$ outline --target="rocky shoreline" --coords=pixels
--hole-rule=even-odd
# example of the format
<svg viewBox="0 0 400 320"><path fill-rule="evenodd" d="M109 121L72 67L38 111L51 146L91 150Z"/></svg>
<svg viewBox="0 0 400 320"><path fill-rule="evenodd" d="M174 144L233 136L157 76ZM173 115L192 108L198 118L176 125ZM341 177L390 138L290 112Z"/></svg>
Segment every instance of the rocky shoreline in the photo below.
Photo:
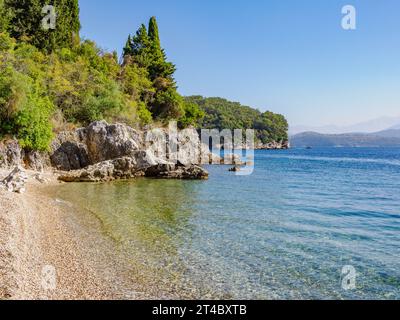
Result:
<svg viewBox="0 0 400 320"><path fill-rule="evenodd" d="M144 176L163 178L188 179L207 179L209 173L199 166L201 162L201 157L213 157L206 147L201 145L199 137L194 135L188 138L188 142L178 142L181 147L178 154L170 154L163 145L163 141L157 138L150 143L146 139L146 132L140 132L122 124L109 124L103 121L93 123L87 127L68 132L61 132L53 141L49 152L25 152L15 139L0 143L0 168L7 168L11 169L19 166L36 171L54 171L59 175L59 179L66 182L79 181L91 182L108 181L118 179L129 179Z"/></svg>
<svg viewBox="0 0 400 320"><path fill-rule="evenodd" d="M224 159L210 152L208 146L202 144L196 131L189 131L177 137L177 148L169 142L165 149L165 129L160 130L152 139L148 139L145 132L140 132L121 124L111 125L103 121L93 123L88 127L58 134L52 144L49 152L28 152L22 149L16 140L11 139L0 143L0 299L143 299L166 297L156 289L150 289L145 286L135 293L137 285L125 273L130 267L120 269L121 263L117 257L105 256L104 252L114 253L113 245L105 240L100 227L93 228L98 222L93 220L88 227L76 219L82 216L75 214L72 207L62 208L56 198L48 192L60 183L67 182L98 182L145 177L168 179L208 179L208 172L200 165L207 164L232 164L237 168L243 164L237 155L228 156ZM58 290L50 291L43 288L43 270L48 264L57 269ZM98 249L101 243L105 249L100 253Z"/></svg>
<svg viewBox="0 0 400 320"><path fill-rule="evenodd" d="M208 179L208 172L201 166L205 164L218 164L239 165L243 164L239 156L233 154L231 159L223 159L219 156L210 152L209 147L201 142L199 134L193 129L175 133L175 140L171 140L172 133L165 129L156 129L145 131L139 131L123 124L109 124L104 121L97 121L84 128L59 133L52 142L49 152L26 151L22 149L17 141L13 139L6 141L0 142L0 168L7 168L12 169L18 166L40 172L47 171L55 172L61 181L68 182L97 182L144 177L172 179ZM254 149L286 149L290 147L288 142L274 142L267 144L257 143ZM7 184L6 180L3 185Z"/></svg>

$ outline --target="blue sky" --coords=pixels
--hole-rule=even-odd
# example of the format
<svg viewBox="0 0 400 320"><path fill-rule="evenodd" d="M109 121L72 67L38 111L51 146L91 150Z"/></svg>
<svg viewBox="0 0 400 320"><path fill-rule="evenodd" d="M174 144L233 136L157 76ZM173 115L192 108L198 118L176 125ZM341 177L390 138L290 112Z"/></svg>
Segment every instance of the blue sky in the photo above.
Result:
<svg viewBox="0 0 400 320"><path fill-rule="evenodd" d="M350 124L382 116L400 116L400 1L396 0L247 0L154 0L150 1L122 0L80 0L82 29L81 36L94 40L103 48L120 52L129 33L134 33L140 24L147 21L153 14L158 19L162 44L168 56L178 67L176 75L180 93L185 95L200 94L206 96L219 96L264 110L269 110L284 114L292 125ZM357 30L346 31L341 28L342 6L352 4L357 10Z"/></svg>

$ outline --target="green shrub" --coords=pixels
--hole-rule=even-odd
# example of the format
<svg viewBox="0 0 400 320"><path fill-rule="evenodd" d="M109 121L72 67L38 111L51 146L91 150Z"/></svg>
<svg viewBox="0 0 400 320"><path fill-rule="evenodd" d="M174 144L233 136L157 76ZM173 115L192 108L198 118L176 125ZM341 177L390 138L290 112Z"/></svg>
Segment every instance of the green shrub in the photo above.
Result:
<svg viewBox="0 0 400 320"><path fill-rule="evenodd" d="M15 136L20 140L21 146L27 149L40 150L47 150L52 138L52 129L50 119L53 110L53 106L49 98L45 96L39 83L35 82L32 78L17 71L10 66L2 66L0 69L0 133L5 134L11 134Z"/></svg>
<svg viewBox="0 0 400 320"><path fill-rule="evenodd" d="M18 72L9 65L2 65L0 68L0 130L3 134L14 133L15 129L15 117L23 108L27 102L27 95L29 91L29 84L30 80L29 77L23 75Z"/></svg>
<svg viewBox="0 0 400 320"><path fill-rule="evenodd" d="M48 97L41 97L34 88L29 95L28 100L23 109L16 116L15 122L17 129L16 133L22 147L26 149L44 151L48 150L51 141L53 137L52 126L49 120L54 109L52 104Z"/></svg>
<svg viewBox="0 0 400 320"><path fill-rule="evenodd" d="M147 109L146 105L142 102L140 102L137 108L137 115L140 122L140 124L145 125L150 124L152 121L152 113Z"/></svg>
<svg viewBox="0 0 400 320"><path fill-rule="evenodd" d="M183 108L184 103L183 99L172 87L164 91L159 91L156 95L155 100L152 106L153 115L157 118L155 119L166 121L174 119L178 119L184 115L184 106Z"/></svg>
<svg viewBox="0 0 400 320"><path fill-rule="evenodd" d="M178 124L180 128L185 128L189 126L200 126L201 122L205 115L205 113L197 104L188 102L184 102L184 116L179 119Z"/></svg>

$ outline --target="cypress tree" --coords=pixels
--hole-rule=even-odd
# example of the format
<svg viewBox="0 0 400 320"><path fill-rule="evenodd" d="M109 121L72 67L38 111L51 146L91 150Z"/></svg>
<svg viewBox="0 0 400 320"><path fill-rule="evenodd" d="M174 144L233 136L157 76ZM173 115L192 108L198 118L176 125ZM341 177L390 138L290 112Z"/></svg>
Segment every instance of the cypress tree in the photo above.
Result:
<svg viewBox="0 0 400 320"><path fill-rule="evenodd" d="M175 65L169 62L167 62L167 58L164 49L162 49L161 44L159 33L159 30L156 18L154 16L150 18L149 25L149 30L148 35L150 42L150 49L152 57L152 63L149 70L150 76L153 81L158 78L165 78L169 80L172 85L173 81L173 74L175 73L176 69Z"/></svg>
<svg viewBox="0 0 400 320"><path fill-rule="evenodd" d="M129 35L125 46L123 49L123 57L130 55L132 55L132 39L131 35Z"/></svg>
<svg viewBox="0 0 400 320"><path fill-rule="evenodd" d="M149 39L146 27L143 23L136 33L132 40L132 55L136 55L137 56L150 53L149 52L150 44L150 39Z"/></svg>
<svg viewBox="0 0 400 320"><path fill-rule="evenodd" d="M148 69L152 63L153 59L150 50L150 45L151 43L145 25L142 24L136 33L136 35L132 37L131 54L135 62L141 67Z"/></svg>
<svg viewBox="0 0 400 320"><path fill-rule="evenodd" d="M156 118L165 120L170 118L177 119L183 114L183 100L176 90L176 85L173 76L176 70L175 65L167 61L165 52L161 46L158 25L155 17L152 17L149 22L148 31L145 25L141 25L132 40L131 51L132 61L147 70L149 75L149 79L153 82L155 93L150 106L150 110ZM124 50L127 53L130 49Z"/></svg>
<svg viewBox="0 0 400 320"><path fill-rule="evenodd" d="M161 51L161 45L159 33L158 25L155 17L154 16L150 18L149 25L149 30L148 35L151 42L154 47L155 50L157 50Z"/></svg>

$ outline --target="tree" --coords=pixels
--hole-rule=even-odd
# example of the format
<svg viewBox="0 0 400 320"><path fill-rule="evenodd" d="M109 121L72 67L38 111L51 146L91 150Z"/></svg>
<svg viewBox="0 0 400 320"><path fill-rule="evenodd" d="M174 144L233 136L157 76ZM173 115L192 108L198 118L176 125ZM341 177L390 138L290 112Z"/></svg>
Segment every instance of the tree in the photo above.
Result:
<svg viewBox="0 0 400 320"><path fill-rule="evenodd" d="M127 55L131 56L138 65L147 69L151 80L154 81L159 78L166 78L172 86L175 86L175 82L172 75L175 73L176 69L175 65L167 61L166 55L164 49L162 49L159 33L158 25L155 17L152 17L149 22L148 31L146 26L142 24L133 38L129 35L125 46L123 50L123 54L126 59Z"/></svg>
<svg viewBox="0 0 400 320"><path fill-rule="evenodd" d="M200 96L192 96L185 99L186 105L196 104L204 113L204 118L200 120L200 127L205 128L212 129L216 128L220 130L227 129L256 129L256 138L263 143L288 141L288 125L287 121L283 115L278 114L268 111L262 113L258 110L250 107L244 106L236 102L231 102L225 99L219 98L204 98ZM185 112L187 116L194 113L190 109L194 107L189 107L189 110Z"/></svg>
<svg viewBox="0 0 400 320"><path fill-rule="evenodd" d="M7 30L9 26L9 22L11 18L11 13L9 9L5 6L5 2L4 0L0 0L0 33L3 32L7 31Z"/></svg>
<svg viewBox="0 0 400 320"><path fill-rule="evenodd" d="M177 93L175 89L171 88L166 89L168 90L157 92L153 105L151 109L153 115L160 120L167 121L173 119L178 119L184 116L184 102L182 97Z"/></svg>
<svg viewBox="0 0 400 320"><path fill-rule="evenodd" d="M178 124L180 128L185 128L189 126L199 126L205 115L204 111L200 108L197 104L189 102L185 102L184 105L184 115L179 119Z"/></svg>
<svg viewBox="0 0 400 320"><path fill-rule="evenodd" d="M172 80L171 83L175 84L173 79L173 75L176 70L176 66L173 64L167 61L165 50L161 48L161 43L159 33L158 25L155 17L152 17L149 22L149 30L148 35L150 42L150 50L152 58L152 63L149 69L150 76L153 81L158 78L164 78Z"/></svg>
<svg viewBox="0 0 400 320"><path fill-rule="evenodd" d="M123 49L123 57L130 56L132 55L132 38L130 34L129 34L125 47Z"/></svg>
<svg viewBox="0 0 400 320"><path fill-rule="evenodd" d="M70 48L76 43L79 36L80 25L79 16L79 7L78 0L4 0L7 9L11 10L13 14L10 21L8 29L12 37L28 42L45 51L50 52L58 48ZM56 19L55 29L51 29L46 30L42 25L42 21L47 15L41 11L47 5L51 5L55 7Z"/></svg>
<svg viewBox="0 0 400 320"><path fill-rule="evenodd" d="M154 16L150 19L149 23L149 27L148 36L154 48L154 51L159 50L157 51L161 51L161 44L159 35L159 31L157 22L155 17Z"/></svg>

